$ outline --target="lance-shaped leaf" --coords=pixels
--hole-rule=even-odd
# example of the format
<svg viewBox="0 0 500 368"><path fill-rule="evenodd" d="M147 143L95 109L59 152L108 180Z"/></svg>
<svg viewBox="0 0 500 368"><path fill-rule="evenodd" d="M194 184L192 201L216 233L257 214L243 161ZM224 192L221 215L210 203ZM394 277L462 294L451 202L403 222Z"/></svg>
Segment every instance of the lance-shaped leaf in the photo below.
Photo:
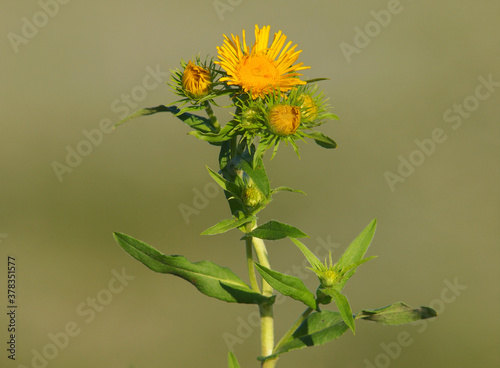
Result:
<svg viewBox="0 0 500 368"><path fill-rule="evenodd" d="M309 237L309 236L293 226L282 223L275 221L271 221L259 226L250 232L245 235L244 238L253 237L268 240L275 240L282 239L286 237L295 238Z"/></svg>
<svg viewBox="0 0 500 368"><path fill-rule="evenodd" d="M192 128L200 132L205 133L215 132L216 130L212 125L209 119L200 116L187 113L182 113L181 115L175 116L188 125ZM132 119L144 116L155 114L161 112L169 112L173 114L177 114L180 110L175 106L171 106L159 105L159 106L148 108L144 108L137 111L123 119L114 126L116 127Z"/></svg>
<svg viewBox="0 0 500 368"><path fill-rule="evenodd" d="M376 229L376 218L351 242L351 243L340 258L336 264L339 269L343 269L357 263L362 260L363 257L367 250L370 245L375 233ZM342 280L336 288L341 291L348 279L352 277L356 270L356 267L345 275Z"/></svg>
<svg viewBox="0 0 500 368"><path fill-rule="evenodd" d="M199 139L213 143L219 143L227 141L235 134L237 133L237 129L238 121L232 120L225 124L225 126L218 133L210 132L193 131L188 134L193 135Z"/></svg>
<svg viewBox="0 0 500 368"><path fill-rule="evenodd" d="M248 286L235 274L228 268L219 266L209 261L204 261L192 263L182 256L167 256L145 243L127 235L120 233L114 233L114 236L119 245L129 254L155 272L171 274L182 278L194 285L199 291L208 296L216 298L227 302L231 302L251 304L259 304L270 299L255 292Z"/></svg>
<svg viewBox="0 0 500 368"><path fill-rule="evenodd" d="M423 319L433 318L437 316L437 312L433 309L428 307L422 306L418 308L413 308L402 302L399 302L382 308L365 310L360 311L356 316L356 319L361 319L368 320L388 325L399 325L408 323Z"/></svg>
<svg viewBox="0 0 500 368"><path fill-rule="evenodd" d="M284 191L289 192L293 192L300 193L306 195L307 195L306 193L300 190L293 189L289 187L283 186L281 186L276 188L271 191L272 194L279 192L283 192Z"/></svg>
<svg viewBox="0 0 500 368"><path fill-rule="evenodd" d="M322 292L332 297L344 321L353 332L353 335L355 332L355 323L353 317L351 308L348 299L342 294L338 291L334 289L324 289Z"/></svg>
<svg viewBox="0 0 500 368"><path fill-rule="evenodd" d="M243 171L253 180L257 187L262 193L266 197L264 198L269 198L270 192L270 186L268 177L264 167L264 165L261 159L257 160L256 166L252 167L252 165L248 163L245 159L241 158L240 159L236 166Z"/></svg>
<svg viewBox="0 0 500 368"><path fill-rule="evenodd" d="M229 352L228 355L228 368L240 368L240 366L235 356L232 352Z"/></svg>
<svg viewBox="0 0 500 368"><path fill-rule="evenodd" d="M240 188L235 184L225 179L220 175L211 169L207 166L209 173L214 180L226 191L236 196L240 196Z"/></svg>
<svg viewBox="0 0 500 368"><path fill-rule="evenodd" d="M307 306L313 309L317 309L316 301L314 296L307 288L304 284L301 279L272 270L257 263L255 263L257 270L264 279L275 289L282 294L302 302Z"/></svg>
<svg viewBox="0 0 500 368"><path fill-rule="evenodd" d="M298 328L293 334L291 339L280 346L279 345L271 356L259 358L263 360L280 355L289 351L306 347L322 345L339 337L347 331L348 328L339 312L324 311L316 312L310 315Z"/></svg>
<svg viewBox="0 0 500 368"><path fill-rule="evenodd" d="M333 149L337 147L337 145L335 141L334 141L330 138L322 133L321 133L317 131L313 131L315 132L310 132L305 135L315 140L316 143L322 147L330 149Z"/></svg>
<svg viewBox="0 0 500 368"><path fill-rule="evenodd" d="M255 220L255 217L245 217L247 218L242 218L238 220L234 219L234 218L222 220L222 221L202 232L201 235L213 235L217 234L224 233L232 229L237 228L251 221Z"/></svg>
<svg viewBox="0 0 500 368"><path fill-rule="evenodd" d="M292 242L294 242L301 251L308 261L313 269L320 269L324 268L322 263L303 243L296 239L292 238L291 237Z"/></svg>

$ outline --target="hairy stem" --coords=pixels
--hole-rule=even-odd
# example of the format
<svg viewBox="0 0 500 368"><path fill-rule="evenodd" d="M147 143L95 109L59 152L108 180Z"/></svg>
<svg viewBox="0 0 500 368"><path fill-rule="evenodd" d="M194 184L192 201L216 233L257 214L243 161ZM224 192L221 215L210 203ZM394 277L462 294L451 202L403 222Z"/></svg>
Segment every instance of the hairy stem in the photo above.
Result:
<svg viewBox="0 0 500 368"><path fill-rule="evenodd" d="M274 327L273 304L269 303L264 303L259 306L261 321L261 355L265 357L271 355L274 347ZM260 264L268 268L271 268L269 262L267 250L263 241L258 238L253 238L253 244ZM262 294L269 297L273 295L273 288L264 280L262 280ZM262 368L271 368L275 366L275 359L268 359L262 363Z"/></svg>
<svg viewBox="0 0 500 368"><path fill-rule="evenodd" d="M212 124L217 131L218 132L220 131L221 127L216 116L215 115L211 107L209 102L204 102L205 110L212 123Z"/></svg>
<svg viewBox="0 0 500 368"><path fill-rule="evenodd" d="M252 237L250 237L246 239L246 249L247 265L249 276L251 286L253 290L259 293L260 293L260 290L257 281L254 264L253 258ZM247 224L246 228L248 232L251 231L251 224Z"/></svg>

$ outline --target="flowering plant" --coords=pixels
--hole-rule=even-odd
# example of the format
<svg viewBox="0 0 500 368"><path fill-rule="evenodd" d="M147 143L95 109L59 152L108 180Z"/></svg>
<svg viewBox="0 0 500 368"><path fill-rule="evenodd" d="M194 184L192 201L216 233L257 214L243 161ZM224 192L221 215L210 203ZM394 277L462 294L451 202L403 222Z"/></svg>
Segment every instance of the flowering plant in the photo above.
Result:
<svg viewBox="0 0 500 368"><path fill-rule="evenodd" d="M376 220L372 221L353 241L334 264L330 253L328 262L323 263L298 239L309 237L295 227L274 220L257 226L257 214L267 206L275 193L284 191L304 193L288 187L271 188L263 160L265 152L272 148L274 157L281 142L291 145L299 155L298 140L313 139L319 146L329 149L337 148L335 141L315 129L330 120L339 118L330 111L328 101L316 83L324 79L302 80L299 71L310 68L297 63L299 53L279 30L269 47L269 26L260 28L255 26L255 43L250 48L247 44L245 32L240 36L224 37L223 45L218 48L218 60L197 58L193 61L181 62L181 69L173 71L170 85L181 98L173 104L141 109L116 125L136 117L162 112L169 112L191 127L190 134L217 147L219 151L219 170L208 169L209 174L223 189L231 211L231 217L221 221L204 231L202 235L215 235L237 228L243 235L250 286L228 268L206 261L193 263L181 256L167 256L143 242L121 233L114 234L119 245L132 256L154 271L176 275L191 283L203 294L231 303L256 304L259 308L261 323L261 352L258 358L264 368L275 367L280 356L292 350L324 344L339 337L349 329L355 333L355 320L367 320L389 325L397 325L436 316L436 312L429 307L412 308L400 302L382 308L362 310L353 315L348 299L343 292L345 284L354 274L359 266L375 257L364 257L375 233ZM315 294L308 289L301 279L272 269L264 241L289 238L301 251L318 277L319 285ZM273 304L276 296L275 291L304 304L306 308L285 334L275 344ZM228 96L235 111L232 119L221 126L212 109L216 99L222 96ZM233 353L229 352L229 368L240 367ZM333 302L338 311L331 311L322 307ZM204 110L208 117L202 117L191 112Z"/></svg>

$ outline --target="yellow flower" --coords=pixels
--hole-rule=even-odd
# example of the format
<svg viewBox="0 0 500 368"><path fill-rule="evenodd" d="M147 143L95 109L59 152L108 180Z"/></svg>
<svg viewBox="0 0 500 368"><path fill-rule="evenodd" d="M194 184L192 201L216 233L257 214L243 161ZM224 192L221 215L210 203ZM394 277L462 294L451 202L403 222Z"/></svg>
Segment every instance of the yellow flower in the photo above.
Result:
<svg viewBox="0 0 500 368"><path fill-rule="evenodd" d="M268 48L270 26L264 26L261 30L255 25L255 43L250 51L246 43L244 30L241 44L239 36L231 35L232 41L226 36L222 47L217 47L220 62L216 62L227 72L228 76L220 79L230 85L238 85L246 92L250 92L254 100L258 97L264 98L268 94L277 91L286 92L295 86L307 83L296 77L301 76L297 71L310 68L300 63L294 65L301 51L295 51L296 45L290 48L292 41L288 42L283 49L287 37L280 31L275 34L271 46Z"/></svg>
<svg viewBox="0 0 500 368"><path fill-rule="evenodd" d="M202 98L208 94L212 84L210 72L206 69L202 67L194 65L190 60L184 70L182 77L182 88L188 95L190 97L197 100Z"/></svg>
<svg viewBox="0 0 500 368"><path fill-rule="evenodd" d="M283 136L287 136L295 133L300 124L301 111L299 107L295 106L278 104L272 107L269 111L268 117L269 123L270 128L273 133Z"/></svg>

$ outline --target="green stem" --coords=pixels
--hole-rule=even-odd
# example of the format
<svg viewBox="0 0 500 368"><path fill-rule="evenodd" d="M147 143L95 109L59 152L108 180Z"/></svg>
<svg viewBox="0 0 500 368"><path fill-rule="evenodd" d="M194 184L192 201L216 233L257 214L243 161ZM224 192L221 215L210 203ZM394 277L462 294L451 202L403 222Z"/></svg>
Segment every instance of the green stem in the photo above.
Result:
<svg viewBox="0 0 500 368"><path fill-rule="evenodd" d="M216 116L215 115L211 107L209 102L205 102L204 104L206 112L212 123L212 124L218 133L220 131L221 127Z"/></svg>
<svg viewBox="0 0 500 368"><path fill-rule="evenodd" d="M260 293L260 290L257 281L254 264L253 257L252 241L252 237L250 237L246 239L246 249L247 265L249 276L251 286L253 290L259 293ZM252 230L251 229L252 225L248 223L246 227L248 232Z"/></svg>
<svg viewBox="0 0 500 368"><path fill-rule="evenodd" d="M269 262L267 249L262 239L257 238L253 237L252 239L255 251L258 258L260 264L267 268L272 269ZM273 288L264 280L262 280L262 290L263 290L262 294L266 296L272 296L273 292Z"/></svg>
<svg viewBox="0 0 500 368"><path fill-rule="evenodd" d="M265 357L271 355L274 347L274 328L273 305L272 303L264 303L259 306L261 321L261 355ZM270 265L267 250L262 239L256 238L252 238L254 247L260 264L270 269ZM271 297L273 293L273 288L264 280L262 280L262 294L266 296ZM276 363L276 358L266 360L262 364L262 368L273 368Z"/></svg>

